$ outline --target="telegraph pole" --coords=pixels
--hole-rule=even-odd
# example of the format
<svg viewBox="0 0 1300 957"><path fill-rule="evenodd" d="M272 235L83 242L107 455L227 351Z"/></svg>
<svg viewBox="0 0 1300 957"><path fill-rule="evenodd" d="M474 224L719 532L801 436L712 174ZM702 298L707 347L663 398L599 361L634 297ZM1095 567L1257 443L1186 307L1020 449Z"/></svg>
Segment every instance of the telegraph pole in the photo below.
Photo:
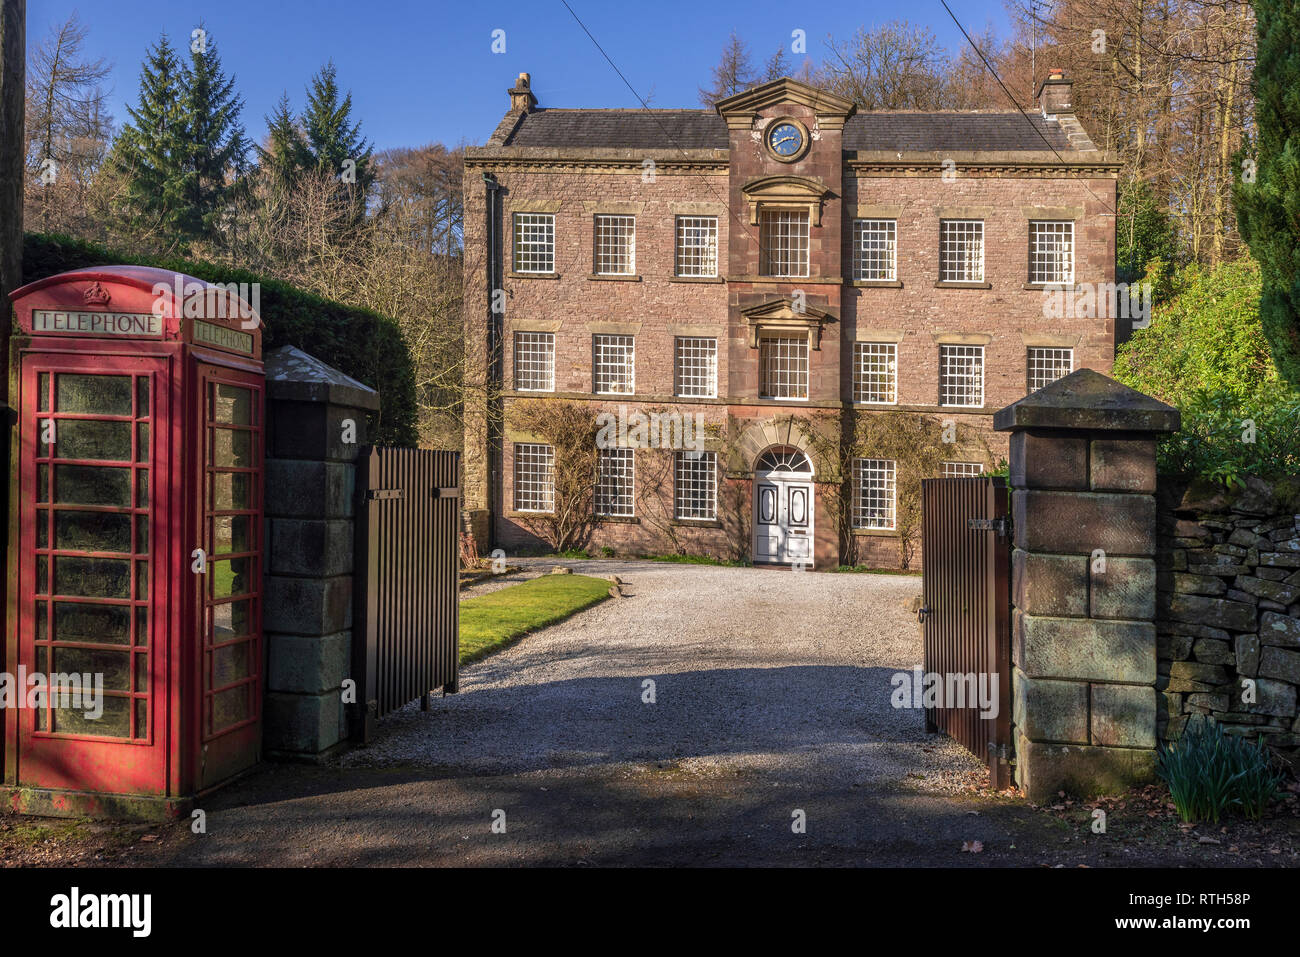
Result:
<svg viewBox="0 0 1300 957"><path fill-rule="evenodd" d="M0 0L0 310L0 358L4 370L0 375L0 399L7 398L8 372L8 349L11 313L8 294L22 284L23 214L25 69L25 0Z"/></svg>

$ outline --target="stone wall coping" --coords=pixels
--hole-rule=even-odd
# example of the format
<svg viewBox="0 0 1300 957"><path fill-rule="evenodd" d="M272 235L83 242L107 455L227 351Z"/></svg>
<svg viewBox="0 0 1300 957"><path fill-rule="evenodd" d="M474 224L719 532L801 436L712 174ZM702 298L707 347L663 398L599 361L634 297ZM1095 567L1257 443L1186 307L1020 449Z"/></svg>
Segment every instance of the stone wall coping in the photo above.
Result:
<svg viewBox="0 0 1300 957"><path fill-rule="evenodd" d="M300 349L290 345L271 350L264 355L268 397L274 400L326 403L373 412L380 408L380 398L376 390L358 381Z"/></svg>
<svg viewBox="0 0 1300 957"><path fill-rule="evenodd" d="M1027 429L1054 429L1159 433L1178 431L1181 414L1174 408L1091 369L1080 369L994 413L994 428L998 431L1019 431Z"/></svg>

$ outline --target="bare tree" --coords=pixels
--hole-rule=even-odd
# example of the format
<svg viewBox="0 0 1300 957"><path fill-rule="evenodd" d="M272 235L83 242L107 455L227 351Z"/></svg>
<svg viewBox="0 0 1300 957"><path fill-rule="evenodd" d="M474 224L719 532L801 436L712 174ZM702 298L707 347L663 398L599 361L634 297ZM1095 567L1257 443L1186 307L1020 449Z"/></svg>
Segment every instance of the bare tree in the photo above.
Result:
<svg viewBox="0 0 1300 957"><path fill-rule="evenodd" d="M827 55L818 74L820 85L855 102L862 110L940 109L949 105L949 56L929 29L899 19L882 26L859 29L850 40L839 43L828 37L826 43Z"/></svg>
<svg viewBox="0 0 1300 957"><path fill-rule="evenodd" d="M104 59L87 60L84 52L88 31L75 12L67 20L54 26L32 56L26 90L27 106L25 194L29 223L43 231L85 232L90 216L89 192L110 143L112 122L105 105L106 93L102 85L112 68Z"/></svg>
<svg viewBox="0 0 1300 957"><path fill-rule="evenodd" d="M723 50L719 63L711 69L712 86L698 90L701 104L710 108L721 100L755 86L760 80L755 72L750 54L746 45L733 30Z"/></svg>

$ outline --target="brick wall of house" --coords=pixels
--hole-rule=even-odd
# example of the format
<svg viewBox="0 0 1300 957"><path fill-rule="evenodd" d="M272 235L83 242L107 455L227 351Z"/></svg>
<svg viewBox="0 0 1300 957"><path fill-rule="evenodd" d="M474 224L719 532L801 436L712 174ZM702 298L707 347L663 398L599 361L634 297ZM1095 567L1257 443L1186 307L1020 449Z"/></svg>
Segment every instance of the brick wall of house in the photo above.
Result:
<svg viewBox="0 0 1300 957"><path fill-rule="evenodd" d="M465 180L465 289L467 368L465 502L470 511L491 510L494 542L507 550L541 545L526 517L514 513L514 442L531 440L511 425L511 405L538 394L513 391L515 331L552 331L556 345L555 391L545 397L585 402L596 413L627 408L699 412L719 435L708 446L718 452L721 488L737 489L736 514L726 518L720 490L719 521L708 526L671 526L649 520L599 521L588 548L610 547L622 554L670 551L673 547L728 558L748 548L753 460L776 431L812 454L794 431L774 427L790 416L837 416L852 405L852 345L856 340L898 342L898 405L889 408L937 414L978 430L991 447L993 462L1006 453L1005 438L991 431L992 412L1025 394L1027 345L1070 346L1076 364L1108 372L1113 358L1114 325L1106 320L1044 318L1042 291L1026 288L1030 208L1042 207L1042 219L1074 218L1076 280L1113 282L1115 181L1109 168L1084 179L1019 155L959 166L955 182L944 182L937 158L893 169L844 148L842 130L847 105L822 97L816 108L796 98L736 108L727 115L730 149L600 149L584 154L559 148L493 147L470 151ZM797 177L825 191L820 224L810 228L810 275L805 279L760 279L759 225L751 222L747 188L762 177ZM760 399L760 356L745 309L798 297L826 319L809 357L809 398L795 402ZM504 304L501 367L504 429L498 508L488 501L488 389L476 390L487 369L486 193L480 172L489 170L500 184ZM984 210L986 289L937 289L940 217L953 208ZM872 288L851 282L851 222L884 206L897 207L898 284ZM939 344L943 336L986 344L983 409L939 408ZM717 215L720 279L675 279L676 215ZM674 339L678 334L718 338L718 399L674 398ZM636 265L632 279L594 278L594 216L601 212L636 216ZM544 279L513 273L513 214L541 211L555 216L555 274ZM592 335L600 332L635 336L635 395L593 397ZM807 154L791 164L773 158L761 141L764 125L785 116L799 120L814 134ZM817 567L835 566L841 558L823 487L818 485L814 526ZM875 565L898 564L898 540L891 535L858 534L858 560ZM508 130L521 116L509 113L501 129ZM826 475L825 463L814 462L815 478Z"/></svg>

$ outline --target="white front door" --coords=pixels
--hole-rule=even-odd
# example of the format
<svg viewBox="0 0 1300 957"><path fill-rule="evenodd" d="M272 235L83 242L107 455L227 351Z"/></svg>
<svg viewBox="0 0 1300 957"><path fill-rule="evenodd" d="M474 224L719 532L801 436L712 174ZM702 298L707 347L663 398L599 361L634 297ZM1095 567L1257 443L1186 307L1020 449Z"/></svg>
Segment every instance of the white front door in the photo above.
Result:
<svg viewBox="0 0 1300 957"><path fill-rule="evenodd" d="M813 550L813 488L811 483L804 481L793 481L772 476L755 478L754 562L780 563L811 562Z"/></svg>

